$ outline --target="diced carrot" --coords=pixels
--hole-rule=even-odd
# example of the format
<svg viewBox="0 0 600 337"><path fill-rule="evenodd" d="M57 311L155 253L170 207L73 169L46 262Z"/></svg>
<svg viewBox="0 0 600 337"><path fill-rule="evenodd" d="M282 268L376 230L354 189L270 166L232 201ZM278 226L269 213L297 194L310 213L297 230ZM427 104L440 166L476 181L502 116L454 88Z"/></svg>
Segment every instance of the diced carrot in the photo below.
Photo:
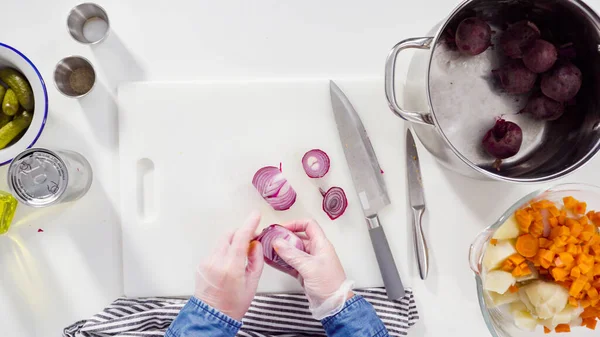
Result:
<svg viewBox="0 0 600 337"><path fill-rule="evenodd" d="M522 268L521 270L520 266L516 266L512 271L512 273L511 273L513 277L519 277L523 275L522 272Z"/></svg>
<svg viewBox="0 0 600 337"><path fill-rule="evenodd" d="M591 285L588 281L588 283L586 283L583 289L583 291L587 293L588 290L591 289Z"/></svg>
<svg viewBox="0 0 600 337"><path fill-rule="evenodd" d="M555 238L554 243L557 247L563 247L567 245L567 237L565 234L564 236L560 236Z"/></svg>
<svg viewBox="0 0 600 337"><path fill-rule="evenodd" d="M573 208L577 205L578 201L572 197L570 196L568 196L563 198L563 201L565 208L569 210Z"/></svg>
<svg viewBox="0 0 600 337"><path fill-rule="evenodd" d="M592 330L595 330L597 323L597 322L596 318L588 318L587 321L584 322L586 327Z"/></svg>
<svg viewBox="0 0 600 337"><path fill-rule="evenodd" d="M516 249L518 253L525 257L531 257L535 256L538 252L539 248L539 243L537 239L530 234L525 234L518 237L516 244Z"/></svg>
<svg viewBox="0 0 600 337"><path fill-rule="evenodd" d="M561 225L565 225L566 223L566 215L559 215L557 218L558 224Z"/></svg>
<svg viewBox="0 0 600 337"><path fill-rule="evenodd" d="M570 235L570 231L569 227L565 226L560 226L558 232L558 236L568 236Z"/></svg>
<svg viewBox="0 0 600 337"><path fill-rule="evenodd" d="M570 274L563 268L553 268L551 271L551 273L553 277L556 281L562 281ZM574 296L576 295L571 295Z"/></svg>
<svg viewBox="0 0 600 337"><path fill-rule="evenodd" d="M596 226L600 226L600 212L592 212L590 213L594 213L590 215L588 212L588 217Z"/></svg>
<svg viewBox="0 0 600 337"><path fill-rule="evenodd" d="M590 248L594 254L595 255L600 255L600 244L593 244L595 245L591 245Z"/></svg>
<svg viewBox="0 0 600 337"><path fill-rule="evenodd" d="M548 328L545 326L544 327L544 333L547 334L551 333L552 330Z"/></svg>
<svg viewBox="0 0 600 337"><path fill-rule="evenodd" d="M585 214L587 206L588 205L584 202L578 202L573 209L573 212L577 214Z"/></svg>
<svg viewBox="0 0 600 337"><path fill-rule="evenodd" d="M518 265L525 262L525 258L519 254L517 253L512 255L507 259L510 260L514 265Z"/></svg>
<svg viewBox="0 0 600 337"><path fill-rule="evenodd" d="M526 266L520 266L521 270L521 276L523 276L530 275L532 272L528 265L524 265Z"/></svg>
<svg viewBox="0 0 600 337"><path fill-rule="evenodd" d="M570 296L568 300L568 304L572 305L570 306L578 307L579 305L579 304L576 298L571 296Z"/></svg>
<svg viewBox="0 0 600 337"><path fill-rule="evenodd" d="M559 247L557 246L553 243L548 249L557 254L561 253L566 251L566 246Z"/></svg>
<svg viewBox="0 0 600 337"><path fill-rule="evenodd" d="M519 291L519 290L518 286L514 285L511 285L508 290L509 290L510 293L515 293Z"/></svg>
<svg viewBox="0 0 600 337"><path fill-rule="evenodd" d="M572 264L575 260L572 254L565 252L561 253L559 253L559 256L563 263L568 266Z"/></svg>
<svg viewBox="0 0 600 337"><path fill-rule="evenodd" d="M541 259L540 262L540 266L545 269L549 269L552 264L552 261L548 261L544 259Z"/></svg>
<svg viewBox="0 0 600 337"><path fill-rule="evenodd" d="M591 301L587 299L586 299L579 301L579 305L580 304L582 308L586 308L590 306L591 305Z"/></svg>
<svg viewBox="0 0 600 337"><path fill-rule="evenodd" d="M529 232L529 228L533 220L533 217L528 213L526 209L520 209L515 212L515 217L517 221L518 226L521 231L527 233Z"/></svg>
<svg viewBox="0 0 600 337"><path fill-rule="evenodd" d="M491 239L490 241L490 245L491 244L495 246L498 242L498 240L496 239Z"/></svg>
<svg viewBox="0 0 600 337"><path fill-rule="evenodd" d="M579 236L579 235L583 229L584 224L582 224L579 222L575 220L571 219L567 219L566 224L566 225L570 230L570 235L574 236L575 237Z"/></svg>
<svg viewBox="0 0 600 337"><path fill-rule="evenodd" d="M588 274L590 270L594 269L593 268L593 267L587 264L581 264L579 265L578 265L582 274Z"/></svg>
<svg viewBox="0 0 600 337"><path fill-rule="evenodd" d="M552 217L558 217L560 215L560 211L558 209L555 205L553 205L547 208Z"/></svg>
<svg viewBox="0 0 600 337"><path fill-rule="evenodd" d="M568 244L567 245L566 252L572 254L576 254L577 252L577 248L575 244L571 243L570 243Z"/></svg>
<svg viewBox="0 0 600 337"><path fill-rule="evenodd" d="M538 253L539 258L548 261L552 261L554 257L555 253L549 250L545 249L540 249Z"/></svg>
<svg viewBox="0 0 600 337"><path fill-rule="evenodd" d="M587 294L590 299L595 299L599 297L599 294L597 289L592 287L591 288L587 290Z"/></svg>
<svg viewBox="0 0 600 337"><path fill-rule="evenodd" d="M600 264L596 263L595 265L594 263L593 271L593 275L596 276L600 275Z"/></svg>
<svg viewBox="0 0 600 337"><path fill-rule="evenodd" d="M502 263L501 269L504 271L511 272L514 268L515 266L513 262L508 259Z"/></svg>
<svg viewBox="0 0 600 337"><path fill-rule="evenodd" d="M595 234L591 232L587 232L583 231L579 236L579 238L583 241L589 241L592 237Z"/></svg>
<svg viewBox="0 0 600 337"><path fill-rule="evenodd" d="M587 277L583 276L581 276L574 281L569 290L569 294L572 296L577 296L583 289L585 285L588 281Z"/></svg>
<svg viewBox="0 0 600 337"><path fill-rule="evenodd" d="M581 225L585 226L585 225L589 224L589 218L586 216L582 216L582 217L578 219L578 221Z"/></svg>
<svg viewBox="0 0 600 337"><path fill-rule="evenodd" d="M580 268L577 266L576 266L572 268L570 272L570 276L575 279L577 279L581 274Z"/></svg>
<svg viewBox="0 0 600 337"><path fill-rule="evenodd" d="M539 243L539 247L542 248L548 248L550 246L551 242L551 241L543 237L538 239Z"/></svg>
<svg viewBox="0 0 600 337"><path fill-rule="evenodd" d="M558 224L558 218L556 217L551 217L553 218L549 218L548 221L549 224L551 228L558 226L559 222Z"/></svg>
<svg viewBox="0 0 600 337"><path fill-rule="evenodd" d="M556 326L555 331L557 333L570 332L570 326L567 324L560 324Z"/></svg>

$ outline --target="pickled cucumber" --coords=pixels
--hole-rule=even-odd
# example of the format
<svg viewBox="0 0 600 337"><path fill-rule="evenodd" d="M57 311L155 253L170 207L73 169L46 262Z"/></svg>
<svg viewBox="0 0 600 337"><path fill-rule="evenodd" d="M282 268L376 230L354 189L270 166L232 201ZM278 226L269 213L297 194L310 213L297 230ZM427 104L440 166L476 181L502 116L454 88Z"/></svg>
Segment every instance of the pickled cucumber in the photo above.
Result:
<svg viewBox="0 0 600 337"><path fill-rule="evenodd" d="M17 98L16 94L12 89L8 89L2 101L2 112L8 116L12 116L16 115L19 109L19 102Z"/></svg>
<svg viewBox="0 0 600 337"><path fill-rule="evenodd" d="M15 93L18 101L25 110L29 111L33 111L34 105L34 101L32 89L30 85L23 75L14 69L10 68L5 68L0 70L0 79L10 87Z"/></svg>
<svg viewBox="0 0 600 337"><path fill-rule="evenodd" d="M2 102L6 92L6 88L1 85L0 86L0 102Z"/></svg>
<svg viewBox="0 0 600 337"><path fill-rule="evenodd" d="M28 128L32 121L32 114L26 111L18 115L11 121L1 128L0 129L0 149L3 149L26 129Z"/></svg>
<svg viewBox="0 0 600 337"><path fill-rule="evenodd" d="M1 112L0 113L0 128L1 128L10 122L13 118L13 116L9 116Z"/></svg>

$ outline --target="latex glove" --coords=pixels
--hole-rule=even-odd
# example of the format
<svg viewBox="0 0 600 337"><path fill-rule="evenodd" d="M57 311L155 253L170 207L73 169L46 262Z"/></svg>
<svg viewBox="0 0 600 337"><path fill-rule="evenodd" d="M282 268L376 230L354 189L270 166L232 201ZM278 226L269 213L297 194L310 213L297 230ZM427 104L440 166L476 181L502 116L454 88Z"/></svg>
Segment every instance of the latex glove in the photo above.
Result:
<svg viewBox="0 0 600 337"><path fill-rule="evenodd" d="M345 272L332 244L326 237L320 226L313 220L305 220L283 225L302 238L306 249L304 252L289 244L286 240L278 239L273 243L274 249L283 260L295 269L290 275L297 277L303 286L310 304L309 308L315 319L322 319L336 314L341 310L346 300L354 295L351 291L353 282L347 281Z"/></svg>
<svg viewBox="0 0 600 337"><path fill-rule="evenodd" d="M212 254L201 263L197 270L194 296L216 309L234 319L240 321L247 311L255 294L264 265L262 245L257 241L250 241L255 237L255 233L260 221L260 216L259 212L253 212L243 226L236 231L223 237Z"/></svg>

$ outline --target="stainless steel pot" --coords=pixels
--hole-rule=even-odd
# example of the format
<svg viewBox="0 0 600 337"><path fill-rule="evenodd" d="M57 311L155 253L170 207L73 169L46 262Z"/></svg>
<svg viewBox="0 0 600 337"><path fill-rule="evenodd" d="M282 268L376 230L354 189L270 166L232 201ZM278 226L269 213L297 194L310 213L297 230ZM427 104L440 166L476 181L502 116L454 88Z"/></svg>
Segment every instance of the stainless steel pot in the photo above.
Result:
<svg viewBox="0 0 600 337"><path fill-rule="evenodd" d="M424 146L445 166L464 175L481 179L493 179L518 183L527 182L542 182L556 179L574 171L590 160L600 149L600 17L580 0L467 0L460 4L444 21L434 28L430 36L406 39L394 46L387 58L385 73L385 92L391 110L398 116L409 122ZM457 26L460 21L469 16L477 16L487 21L495 31L501 30L509 23L527 19L537 24L542 31L542 37L553 34L554 43L572 42L578 55L573 61L583 72L583 82L582 87L576 98L576 104L559 119L552 122L539 122L518 113L517 105L524 105L527 97L502 97L505 103L512 99L516 110L503 112L510 117L518 119L524 133L524 141L518 154L504 161L499 171L492 164L494 160L482 150L481 141L486 130L492 127L497 115L489 115L489 111L498 111L480 101L468 91L454 93L480 110L454 116L444 115L444 107L432 103L440 92L432 91L432 80L436 75L432 68L437 50L441 53L446 33ZM417 51L411 61L406 80L403 107L398 102L395 89L395 70L398 53L408 49L420 49L428 52ZM488 49L490 60L487 72L502 63L499 48ZM485 86L488 97L499 96L499 91L490 79L490 84ZM451 128L454 139L449 137ZM478 86L480 92L485 88Z"/></svg>

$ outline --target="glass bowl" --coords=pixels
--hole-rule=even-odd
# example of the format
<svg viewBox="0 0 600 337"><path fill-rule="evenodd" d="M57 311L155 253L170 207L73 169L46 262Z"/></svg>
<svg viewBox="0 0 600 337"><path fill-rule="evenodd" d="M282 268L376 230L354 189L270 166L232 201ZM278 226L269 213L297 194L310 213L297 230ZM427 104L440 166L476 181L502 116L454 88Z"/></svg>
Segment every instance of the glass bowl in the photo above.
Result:
<svg viewBox="0 0 600 337"><path fill-rule="evenodd" d="M587 184L561 184L547 189L543 189L529 194L519 200L504 213L499 218L495 223L485 229L479 234L471 245L469 253L469 264L475 274L478 300L483 318L490 332L493 337L526 337L549 336L543 332L543 327L538 326L534 332L525 331L515 326L512 316L503 312L498 308L486 305L492 301L483 288L483 280L485 273L482 262L488 243L497 229L517 210L530 202L545 199L556 202L561 203L564 196L572 196L576 199L587 203L587 209L600 211L600 187ZM571 333L561 335L581 337L586 336L598 336L598 331L591 330L584 327L572 327Z"/></svg>

